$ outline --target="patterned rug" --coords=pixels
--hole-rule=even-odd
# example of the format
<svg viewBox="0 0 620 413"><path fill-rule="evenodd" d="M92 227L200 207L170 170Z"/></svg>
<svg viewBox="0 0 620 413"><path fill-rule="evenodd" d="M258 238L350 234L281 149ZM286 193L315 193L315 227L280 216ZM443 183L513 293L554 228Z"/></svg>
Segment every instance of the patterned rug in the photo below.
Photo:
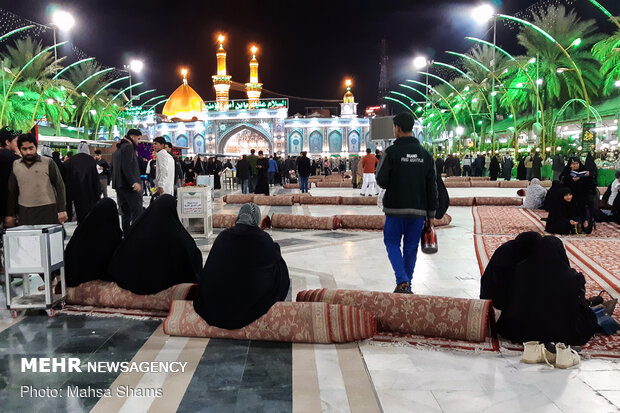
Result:
<svg viewBox="0 0 620 413"><path fill-rule="evenodd" d="M597 295L602 291L606 291L605 297L620 298L620 226L610 223L598 223L596 229L589 235L576 235L558 236L564 243L571 266L586 277L586 297ZM531 231L544 232L545 223L540 219L546 217L547 213L541 210L529 210L521 208L494 206L474 206L472 210L474 221L474 242L481 275L494 252L502 243L515 238L520 232ZM584 353L592 357L605 357L620 358L620 335L608 336L596 335L582 348ZM500 339L500 347L511 350L523 349L520 345ZM613 316L616 320L620 320L620 305L615 310Z"/></svg>

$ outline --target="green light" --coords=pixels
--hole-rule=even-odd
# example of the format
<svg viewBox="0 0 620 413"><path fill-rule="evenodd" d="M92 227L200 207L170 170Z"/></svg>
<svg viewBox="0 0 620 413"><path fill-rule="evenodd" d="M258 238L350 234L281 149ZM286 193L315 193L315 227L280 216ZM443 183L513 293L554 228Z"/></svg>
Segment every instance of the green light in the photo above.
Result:
<svg viewBox="0 0 620 413"><path fill-rule="evenodd" d="M572 43L571 46L571 47L575 47L576 48L582 43L582 39L580 38L575 39Z"/></svg>
<svg viewBox="0 0 620 413"><path fill-rule="evenodd" d="M483 69L487 72L491 71L485 66L481 63L470 56L468 56L464 54L448 51L445 52L448 54L453 55L470 61L474 63Z"/></svg>
<svg viewBox="0 0 620 413"><path fill-rule="evenodd" d="M430 107L432 105L430 103L426 103L426 107Z"/></svg>
<svg viewBox="0 0 620 413"><path fill-rule="evenodd" d="M161 95L152 98L146 101L141 105L139 107L140 109L145 105L148 103L158 99L160 99L166 96L167 95Z"/></svg>
<svg viewBox="0 0 620 413"><path fill-rule="evenodd" d="M478 125L482 125L483 123L483 122L481 119L479 122L478 120Z"/></svg>
<svg viewBox="0 0 620 413"><path fill-rule="evenodd" d="M470 87L468 86L464 88L465 93L466 92L470 90Z"/></svg>
<svg viewBox="0 0 620 413"><path fill-rule="evenodd" d="M59 78L63 73L69 69L78 65L85 62L94 60L94 58L88 58L77 61L66 67L56 74L53 78L55 80Z"/></svg>
<svg viewBox="0 0 620 413"><path fill-rule="evenodd" d="M511 114L507 117L510 119L512 119L514 117L513 114Z"/></svg>
<svg viewBox="0 0 620 413"><path fill-rule="evenodd" d="M610 18L613 18L613 15L605 8L599 3L595 0L589 0L590 2L598 8L606 15Z"/></svg>
<svg viewBox="0 0 620 413"><path fill-rule="evenodd" d="M411 110L407 105L399 100L392 98L388 96L387 95L384 99L395 102L395 103L399 103L401 105L405 107L409 110Z"/></svg>
<svg viewBox="0 0 620 413"><path fill-rule="evenodd" d="M506 56L512 61L515 61L515 58L507 52L498 46L495 45L489 42L473 37L466 37L467 40L470 40L479 43L484 44L490 47L494 48L502 53Z"/></svg>
<svg viewBox="0 0 620 413"><path fill-rule="evenodd" d="M432 112L429 116L430 118L434 117L434 115Z"/></svg>
<svg viewBox="0 0 620 413"><path fill-rule="evenodd" d="M417 112L421 112L422 110L421 106L420 108L419 106L416 110Z"/></svg>
<svg viewBox="0 0 620 413"><path fill-rule="evenodd" d="M100 75L111 71L115 69L113 68L108 68L97 72L89 76L76 86L76 90L78 89L90 80L95 77ZM84 93L83 96L85 96Z"/></svg>
<svg viewBox="0 0 620 413"><path fill-rule="evenodd" d="M16 29L1 36L0 37L0 41L16 33L27 30L36 26L32 25L28 25L30 26L26 26Z"/></svg>
<svg viewBox="0 0 620 413"><path fill-rule="evenodd" d="M497 15L500 17L509 20L513 21L518 22L536 31L541 34L549 40L555 43L557 43L557 41L549 34L548 33L537 26L525 20L517 18L512 16L500 14Z"/></svg>

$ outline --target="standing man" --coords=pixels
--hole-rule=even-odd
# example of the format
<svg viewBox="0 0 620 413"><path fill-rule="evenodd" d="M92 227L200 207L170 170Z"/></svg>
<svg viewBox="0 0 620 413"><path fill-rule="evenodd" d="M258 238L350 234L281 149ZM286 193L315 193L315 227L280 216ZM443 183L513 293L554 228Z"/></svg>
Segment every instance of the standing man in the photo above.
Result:
<svg viewBox="0 0 620 413"><path fill-rule="evenodd" d="M246 157L251 169L251 173L249 181L249 192L254 194L258 175L257 169L257 164L258 158L255 154L255 149L250 149L250 155Z"/></svg>
<svg viewBox="0 0 620 413"><path fill-rule="evenodd" d="M112 156L112 187L116 190L119 208L122 216L122 227L126 236L132 223L136 221L143 209L142 189L137 154L137 145L142 133L136 129L130 129L117 145L117 149Z"/></svg>
<svg viewBox="0 0 620 413"><path fill-rule="evenodd" d="M275 186L275 174L279 171L276 159L274 154L269 160L269 165L267 173L268 173L268 182L270 186Z"/></svg>
<svg viewBox="0 0 620 413"><path fill-rule="evenodd" d="M241 188L243 194L247 194L249 189L249 181L251 174L251 168L249 163L247 159L247 155L243 155L241 159L237 161L236 170L236 175Z"/></svg>
<svg viewBox="0 0 620 413"><path fill-rule="evenodd" d="M101 150L95 150L95 154L94 158L96 162L99 175L99 179L102 193L104 198L108 198L107 189L110 178L110 165L103 159Z"/></svg>
<svg viewBox="0 0 620 413"><path fill-rule="evenodd" d="M361 195L364 196L366 195L366 191L370 186L370 192L369 196L376 195L378 192L375 186L375 175L376 165L378 164L378 160L375 156L371 154L370 148L366 149L367 154L363 157L361 162L363 171L363 182L361 191Z"/></svg>
<svg viewBox="0 0 620 413"><path fill-rule="evenodd" d="M509 153L510 152L506 152L503 158L502 163L502 171L503 177L505 181L509 181L511 180L512 168L514 167L514 163L512 158Z"/></svg>
<svg viewBox="0 0 620 413"><path fill-rule="evenodd" d="M71 157L64 165L66 180L64 181L67 192L67 208L68 220L72 221L72 213L71 209L73 204L75 205L76 218L78 223L82 222L99 199L101 195L101 187L96 160L91 156L87 142L81 141L78 147L77 154Z"/></svg>
<svg viewBox="0 0 620 413"><path fill-rule="evenodd" d="M304 151L300 153L301 156L297 160L297 168L299 176L299 183L300 189L302 193L308 193L308 184L309 176L311 172L311 164L309 159L307 156L307 152Z"/></svg>
<svg viewBox="0 0 620 413"><path fill-rule="evenodd" d="M390 261L396 277L395 293L411 294L411 283L416 261L418 248L425 220L434 218L438 202L435 166L432 157L413 136L414 119L410 113L403 112L393 117L395 142L384 151L377 175L377 181L380 187L386 189L383 201L383 210L386 215L384 230L384 241ZM401 254L401 239L403 246Z"/></svg>
<svg viewBox="0 0 620 413"><path fill-rule="evenodd" d="M524 161L524 165L526 170L526 179L531 182L532 177L533 157L531 154L528 154Z"/></svg>
<svg viewBox="0 0 620 413"><path fill-rule="evenodd" d="M175 161L172 156L165 150L166 142L162 136L154 138L153 143L153 148L157 155L157 161L155 181L155 192L159 195L167 194L174 196L175 168Z"/></svg>
<svg viewBox="0 0 620 413"><path fill-rule="evenodd" d="M358 171L359 163L359 156L356 155L351 158L350 165L351 169L352 179L353 188L356 189L358 188L357 171Z"/></svg>
<svg viewBox="0 0 620 413"><path fill-rule="evenodd" d="M17 143L19 133L7 127L3 127L0 131L0 222L4 222L4 217L6 216L7 198L7 191L8 183L13 167L14 161L20 159Z"/></svg>
<svg viewBox="0 0 620 413"><path fill-rule="evenodd" d="M51 158L41 156L37 154L37 139L32 133L19 135L17 144L22 158L14 161L12 172L9 178L7 192L7 205L5 223L6 227L12 227L17 224L24 225L61 224L67 220L64 183L56 164Z"/></svg>

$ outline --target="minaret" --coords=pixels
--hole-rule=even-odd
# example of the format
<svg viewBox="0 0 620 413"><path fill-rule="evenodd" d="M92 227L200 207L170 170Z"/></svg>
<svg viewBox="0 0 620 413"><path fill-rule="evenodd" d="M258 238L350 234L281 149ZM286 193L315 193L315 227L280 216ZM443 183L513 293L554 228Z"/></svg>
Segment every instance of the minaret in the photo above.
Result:
<svg viewBox="0 0 620 413"><path fill-rule="evenodd" d="M216 92L216 102L218 111L227 111L229 103L229 92L231 80L231 76L227 75L226 68L226 52L223 47L223 43L225 38L221 33L218 38L219 44L219 48L217 51L217 74L212 76L215 90Z"/></svg>
<svg viewBox="0 0 620 413"><path fill-rule="evenodd" d="M343 97L343 103L341 103L341 117L357 117L357 104L354 99L354 96L351 90L352 81L348 78L345 82L346 88L346 92Z"/></svg>
<svg viewBox="0 0 620 413"><path fill-rule="evenodd" d="M248 98L249 108L252 109L259 103L259 101L262 89L262 83L259 83L258 78L258 62L256 58L257 47L252 45L251 50L252 54L252 58L250 62L250 82L246 84L246 91Z"/></svg>

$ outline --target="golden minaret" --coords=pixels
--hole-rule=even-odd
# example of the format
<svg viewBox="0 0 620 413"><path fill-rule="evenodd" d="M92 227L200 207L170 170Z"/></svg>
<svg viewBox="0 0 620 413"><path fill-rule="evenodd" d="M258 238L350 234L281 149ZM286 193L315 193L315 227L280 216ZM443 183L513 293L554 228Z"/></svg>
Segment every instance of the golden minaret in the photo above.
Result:
<svg viewBox="0 0 620 413"><path fill-rule="evenodd" d="M220 34L218 38L219 44L219 48L217 51L217 74L212 76L215 90L216 92L216 102L218 111L227 111L229 104L229 92L231 80L231 76L227 75L226 68L226 52L223 46L223 43L225 39L224 35Z"/></svg>
<svg viewBox="0 0 620 413"><path fill-rule="evenodd" d="M262 83L259 83L258 78L258 62L256 58L256 53L258 50L256 46L252 46L251 49L252 54L252 58L250 62L250 82L246 84L246 91L248 98L249 108L253 109L259 102L262 89Z"/></svg>

